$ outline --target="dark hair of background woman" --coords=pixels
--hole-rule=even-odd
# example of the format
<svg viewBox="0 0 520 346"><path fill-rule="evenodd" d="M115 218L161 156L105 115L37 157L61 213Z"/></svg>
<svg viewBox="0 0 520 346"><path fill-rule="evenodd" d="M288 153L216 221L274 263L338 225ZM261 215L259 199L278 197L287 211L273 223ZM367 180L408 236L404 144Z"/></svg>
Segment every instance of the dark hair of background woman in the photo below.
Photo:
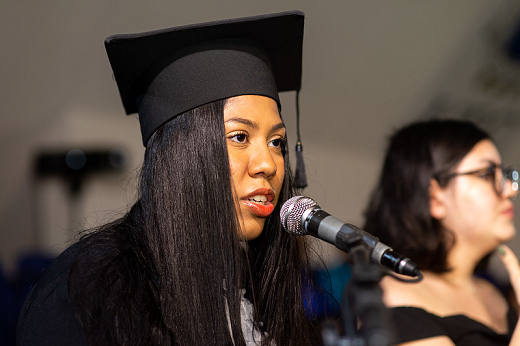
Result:
<svg viewBox="0 0 520 346"><path fill-rule="evenodd" d="M444 230L439 222L430 215L430 179L452 172L458 164L480 140L490 139L489 135L470 122L455 120L431 120L411 124L396 132L391 138L379 180L372 194L365 212L365 230L376 236L384 243L416 262L421 269L439 273L449 271L447 263L447 254L454 241L449 230ZM444 179L438 179L439 186L444 187L450 182Z"/></svg>
<svg viewBox="0 0 520 346"><path fill-rule="evenodd" d="M223 118L224 101L218 101L187 112L167 123L155 133L148 144L141 174L138 200L124 217L83 238L83 250L73 268L70 280L70 290L76 314L90 344L113 344L246 345L242 336L240 312L240 288L246 288L249 300L253 303L257 328L267 333L264 345L274 340L277 345L313 345L321 343L318 332L304 317L301 272L309 265L304 241L283 231L278 217L281 203L293 195L287 149L284 153L286 174L278 205L266 222L263 233L245 246L237 234L238 218L232 198L233 194L225 137Z"/></svg>

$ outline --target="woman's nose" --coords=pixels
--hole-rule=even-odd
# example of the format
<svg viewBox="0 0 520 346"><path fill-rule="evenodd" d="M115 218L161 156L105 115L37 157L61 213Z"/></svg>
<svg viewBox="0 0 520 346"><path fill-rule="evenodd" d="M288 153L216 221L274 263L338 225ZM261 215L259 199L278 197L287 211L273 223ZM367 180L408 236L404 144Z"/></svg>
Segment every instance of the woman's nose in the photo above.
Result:
<svg viewBox="0 0 520 346"><path fill-rule="evenodd" d="M273 154L267 145L263 146L260 146L254 150L254 154L251 156L249 164L249 176L255 176L262 175L269 178L275 175L277 171L277 166L276 162L273 157Z"/></svg>
<svg viewBox="0 0 520 346"><path fill-rule="evenodd" d="M517 181L513 181L509 179L508 178L505 182L504 195L507 198L511 198L509 199L516 198L516 197L518 193L518 183Z"/></svg>

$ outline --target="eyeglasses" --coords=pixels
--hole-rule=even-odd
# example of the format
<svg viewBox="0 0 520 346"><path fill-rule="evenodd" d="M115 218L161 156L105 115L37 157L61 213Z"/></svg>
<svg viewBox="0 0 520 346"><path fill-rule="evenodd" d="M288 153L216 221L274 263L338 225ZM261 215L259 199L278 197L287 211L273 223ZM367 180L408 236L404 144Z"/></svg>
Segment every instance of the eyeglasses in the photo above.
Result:
<svg viewBox="0 0 520 346"><path fill-rule="evenodd" d="M503 195L507 179L511 181L513 191L517 191L519 184L519 172L515 168L511 167L504 168L500 165L490 162L489 166L486 168L468 172L457 173L453 173L442 176L437 175L433 177L438 181L441 182L441 180L446 182L455 177L459 176L470 175L474 175L478 177L482 178L491 182L495 191L498 196L502 196Z"/></svg>

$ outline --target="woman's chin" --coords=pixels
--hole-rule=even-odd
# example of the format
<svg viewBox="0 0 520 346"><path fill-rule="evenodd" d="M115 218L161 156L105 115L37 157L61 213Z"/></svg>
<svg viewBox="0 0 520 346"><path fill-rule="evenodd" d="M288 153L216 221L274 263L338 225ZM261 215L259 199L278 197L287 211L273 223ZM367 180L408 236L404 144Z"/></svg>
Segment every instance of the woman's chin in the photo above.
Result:
<svg viewBox="0 0 520 346"><path fill-rule="evenodd" d="M245 221L243 226L242 227L242 236L244 240L248 241L253 240L259 237L263 231L263 230L265 223L265 219L261 218L254 220L249 220Z"/></svg>

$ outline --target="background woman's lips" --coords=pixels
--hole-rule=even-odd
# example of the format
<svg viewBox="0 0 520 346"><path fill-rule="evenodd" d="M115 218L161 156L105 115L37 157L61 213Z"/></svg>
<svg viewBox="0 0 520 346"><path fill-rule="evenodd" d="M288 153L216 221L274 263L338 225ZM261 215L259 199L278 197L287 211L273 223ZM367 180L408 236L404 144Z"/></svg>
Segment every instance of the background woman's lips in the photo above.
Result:
<svg viewBox="0 0 520 346"><path fill-rule="evenodd" d="M514 208L512 207L507 209L502 213L512 218L514 218Z"/></svg>

